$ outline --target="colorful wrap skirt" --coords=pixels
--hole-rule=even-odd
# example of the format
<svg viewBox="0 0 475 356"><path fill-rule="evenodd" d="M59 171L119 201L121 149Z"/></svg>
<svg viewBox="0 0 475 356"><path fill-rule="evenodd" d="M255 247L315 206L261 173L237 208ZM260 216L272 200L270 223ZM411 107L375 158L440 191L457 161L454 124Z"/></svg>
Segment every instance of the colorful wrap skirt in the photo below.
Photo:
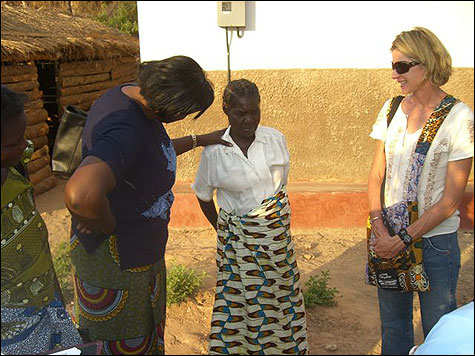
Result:
<svg viewBox="0 0 475 356"><path fill-rule="evenodd" d="M92 254L88 253L80 242L76 235L72 234L71 241L71 255L74 271L75 303L73 317L81 332L89 336L91 341L102 341L102 353L107 354L132 355L157 355L164 354L164 337L166 306L166 271L164 258L152 265L124 270L120 268L120 263L117 247L117 239L115 235L110 235Z"/></svg>
<svg viewBox="0 0 475 356"><path fill-rule="evenodd" d="M8 176L1 188L1 342L1 354L15 354L26 355L42 353L61 347L70 347L84 343L66 311L54 268L48 240L48 231L44 221L36 208L33 198L33 189L30 183L18 172L14 168L9 168Z"/></svg>
<svg viewBox="0 0 475 356"><path fill-rule="evenodd" d="M290 231L290 206L285 188L274 196L263 201L262 205L243 216L234 216L221 209L218 217L217 270L217 284L209 344L209 354L308 354L306 319L302 292L300 286L300 275L295 258L294 247Z"/></svg>

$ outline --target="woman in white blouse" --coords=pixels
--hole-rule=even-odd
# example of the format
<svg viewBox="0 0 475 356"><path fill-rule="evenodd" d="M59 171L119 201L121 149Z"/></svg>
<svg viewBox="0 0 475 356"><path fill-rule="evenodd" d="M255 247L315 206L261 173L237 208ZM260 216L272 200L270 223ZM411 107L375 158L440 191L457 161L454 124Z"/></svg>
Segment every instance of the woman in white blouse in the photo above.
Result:
<svg viewBox="0 0 475 356"><path fill-rule="evenodd" d="M290 208L286 190L289 168L289 155L284 135L273 128L260 126L260 96L257 86L248 80L242 79L229 82L223 94L223 111L228 117L230 125L222 138L232 143L232 147L208 146L203 151L199 168L193 187L203 212L218 234L217 257L217 283L209 345L209 354L295 354L308 353L306 321L298 267L296 262L290 230ZM219 212L215 208L213 197L215 190Z"/></svg>
<svg viewBox="0 0 475 356"><path fill-rule="evenodd" d="M460 252L456 235L460 221L458 207L462 200L471 168L474 152L473 113L468 106L439 88L447 82L452 72L451 57L439 39L431 31L417 26L413 30L400 33L392 43L392 78L398 82L404 97L388 128L386 115L390 109L391 100L387 101L382 108L370 136L376 140L376 147L368 183L368 192L371 224L374 237L372 248L380 258L390 259L407 246L417 242L422 249L423 263L430 287L430 291L419 292L420 305L424 335L426 336L442 315L456 309L456 288L460 263ZM412 322L413 302L413 292L401 292L382 288L379 284L378 292L382 330L382 354L407 354L414 344L414 335ZM416 203L418 218L409 220L406 209L390 209L409 201ZM380 190L385 178L384 200L386 208L382 207ZM387 226L394 226L396 220L401 224L390 234Z"/></svg>

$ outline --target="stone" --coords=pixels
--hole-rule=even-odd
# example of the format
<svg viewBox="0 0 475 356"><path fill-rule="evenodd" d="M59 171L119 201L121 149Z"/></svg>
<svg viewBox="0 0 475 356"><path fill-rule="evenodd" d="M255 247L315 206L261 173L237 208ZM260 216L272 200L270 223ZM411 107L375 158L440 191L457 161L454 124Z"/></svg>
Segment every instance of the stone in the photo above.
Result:
<svg viewBox="0 0 475 356"><path fill-rule="evenodd" d="M325 346L325 350L330 351L337 351L338 349L338 348L337 344L326 344Z"/></svg>

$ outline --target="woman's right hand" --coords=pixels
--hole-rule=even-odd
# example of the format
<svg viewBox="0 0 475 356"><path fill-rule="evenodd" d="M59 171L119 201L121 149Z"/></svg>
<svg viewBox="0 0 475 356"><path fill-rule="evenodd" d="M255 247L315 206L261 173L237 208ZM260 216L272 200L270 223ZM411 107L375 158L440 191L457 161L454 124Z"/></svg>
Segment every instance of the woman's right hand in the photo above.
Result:
<svg viewBox="0 0 475 356"><path fill-rule="evenodd" d="M405 247L405 245L402 241L397 235L391 236L387 228L384 224L382 219L378 219L372 222L372 231L374 235L374 241L371 242L371 247L378 256L387 259L394 257L399 251Z"/></svg>
<svg viewBox="0 0 475 356"><path fill-rule="evenodd" d="M115 217L111 213L107 219L105 218L101 220L100 227L97 221L89 221L85 222L83 217L79 219L83 221L76 224L76 231L82 234L87 234L98 233L100 232L105 234L110 235L114 233L116 229L116 221ZM79 220L76 215L75 220L77 221Z"/></svg>
<svg viewBox="0 0 475 356"><path fill-rule="evenodd" d="M197 145L200 146L205 146L217 144L225 145L226 146L231 147L232 145L231 143L223 139L222 138L222 137L226 130L226 129L227 128L215 131L205 134L196 136L197 140Z"/></svg>

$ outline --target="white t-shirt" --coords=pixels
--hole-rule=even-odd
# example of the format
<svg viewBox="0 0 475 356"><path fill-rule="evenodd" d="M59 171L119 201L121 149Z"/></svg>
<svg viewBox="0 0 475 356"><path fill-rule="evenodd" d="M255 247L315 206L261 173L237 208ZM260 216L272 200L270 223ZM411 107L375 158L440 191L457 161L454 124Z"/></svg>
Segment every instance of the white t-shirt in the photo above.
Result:
<svg viewBox="0 0 475 356"><path fill-rule="evenodd" d="M419 216L442 198L445 182L448 162L474 157L474 120L473 111L465 104L459 101L451 110L441 126L428 152L419 181L418 192ZM385 205L389 206L403 200L404 188L408 183L412 155L422 129L410 134L406 133L407 118L400 105L393 118L388 131L387 126L387 115L390 99L383 106L374 125L370 137L385 142L386 162L386 180ZM459 227L460 221L458 209L454 214L423 236L428 237L455 232Z"/></svg>
<svg viewBox="0 0 475 356"><path fill-rule="evenodd" d="M208 146L203 150L198 171L192 188L201 201L212 201L215 189L218 204L224 211L241 216L260 205L263 200L276 194L287 182L290 165L290 158L284 135L277 130L269 127L259 126L256 131L255 139L248 150L248 158L246 158L239 147L235 144L230 135L230 126L225 132L222 138L232 143L232 147L217 145Z"/></svg>

